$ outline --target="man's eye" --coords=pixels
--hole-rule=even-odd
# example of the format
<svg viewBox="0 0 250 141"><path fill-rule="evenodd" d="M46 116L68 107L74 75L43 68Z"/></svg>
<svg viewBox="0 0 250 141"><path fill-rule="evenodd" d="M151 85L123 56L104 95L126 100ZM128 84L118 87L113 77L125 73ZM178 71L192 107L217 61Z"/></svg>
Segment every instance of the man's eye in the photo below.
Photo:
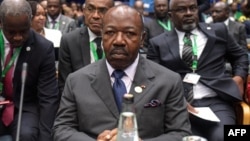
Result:
<svg viewBox="0 0 250 141"><path fill-rule="evenodd" d="M91 7L87 7L87 10L91 12L92 10L93 12L93 8Z"/></svg>
<svg viewBox="0 0 250 141"><path fill-rule="evenodd" d="M107 10L106 8L103 8L99 9L99 12L103 14L104 14L108 11Z"/></svg>
<svg viewBox="0 0 250 141"><path fill-rule="evenodd" d="M135 35L135 33L131 32L126 32L126 35L131 36Z"/></svg>
<svg viewBox="0 0 250 141"><path fill-rule="evenodd" d="M113 35L115 33L112 31L108 31L104 33L108 35Z"/></svg>
<svg viewBox="0 0 250 141"><path fill-rule="evenodd" d="M180 12L184 13L182 12L186 12L186 8L180 8L176 9L176 11Z"/></svg>

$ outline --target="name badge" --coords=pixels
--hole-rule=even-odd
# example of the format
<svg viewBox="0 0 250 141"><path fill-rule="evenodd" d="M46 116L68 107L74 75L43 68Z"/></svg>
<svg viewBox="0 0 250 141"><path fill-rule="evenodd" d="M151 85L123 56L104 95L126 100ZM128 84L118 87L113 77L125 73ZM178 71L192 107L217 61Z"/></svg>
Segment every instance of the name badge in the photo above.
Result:
<svg viewBox="0 0 250 141"><path fill-rule="evenodd" d="M183 81L184 82L193 84L197 84L201 76L195 73L187 73L184 78Z"/></svg>

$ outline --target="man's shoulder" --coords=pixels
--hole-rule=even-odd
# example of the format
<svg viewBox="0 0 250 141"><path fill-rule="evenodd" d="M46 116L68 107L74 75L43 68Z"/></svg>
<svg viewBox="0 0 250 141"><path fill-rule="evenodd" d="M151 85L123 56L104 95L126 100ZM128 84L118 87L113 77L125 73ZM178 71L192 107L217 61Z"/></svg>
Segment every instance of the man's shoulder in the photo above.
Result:
<svg viewBox="0 0 250 141"><path fill-rule="evenodd" d="M171 31L166 31L162 33L160 33L160 34L155 36L149 39L151 40L157 42L155 43L160 43L166 40L166 37L170 35L171 33ZM171 34L171 36L172 36L172 35Z"/></svg>
<svg viewBox="0 0 250 141"><path fill-rule="evenodd" d="M81 34L88 34L87 29L86 27L79 27L81 28L76 28L76 29L70 32L66 33L62 35L64 39L65 38L71 38L69 39L75 38L75 37L80 35Z"/></svg>
<svg viewBox="0 0 250 141"><path fill-rule="evenodd" d="M221 22L213 23L206 23L202 22L200 23L199 24L199 30L200 30L207 33L211 32L215 32L215 33L218 37L218 34L220 34L219 36L222 34L228 34L228 29L225 23Z"/></svg>
<svg viewBox="0 0 250 141"><path fill-rule="evenodd" d="M154 18L150 18L150 21L149 19L145 25L145 27L150 29L156 27L154 26L158 26L158 23L156 19Z"/></svg>
<svg viewBox="0 0 250 141"><path fill-rule="evenodd" d="M75 23L75 20L71 18L64 15L61 15L61 16L60 20L65 22L69 23L74 21Z"/></svg>
<svg viewBox="0 0 250 141"><path fill-rule="evenodd" d="M179 77L179 74L159 64L150 60L145 58L145 67L146 67L145 71L149 70L153 72L157 77L158 75L158 78L163 78L165 79L166 77L170 79L170 78L174 78Z"/></svg>
<svg viewBox="0 0 250 141"><path fill-rule="evenodd" d="M93 76L95 74L96 70L103 69L101 66L104 64L101 64L105 62L102 62L106 60L99 60L99 61L92 63L89 64L75 71L68 75L73 79L78 79L80 75L81 76L84 77L89 76Z"/></svg>

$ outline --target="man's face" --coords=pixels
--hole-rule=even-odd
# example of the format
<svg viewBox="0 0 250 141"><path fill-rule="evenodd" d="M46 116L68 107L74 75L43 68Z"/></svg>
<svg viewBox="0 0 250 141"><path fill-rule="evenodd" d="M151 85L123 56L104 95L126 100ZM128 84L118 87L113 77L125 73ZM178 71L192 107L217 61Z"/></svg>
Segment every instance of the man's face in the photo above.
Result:
<svg viewBox="0 0 250 141"><path fill-rule="evenodd" d="M31 23L27 15L23 14L23 15L14 16L10 15L7 15L2 23L2 29L5 36L12 46L16 48L17 47L21 47L28 38L29 36L29 31L31 24Z"/></svg>
<svg viewBox="0 0 250 141"><path fill-rule="evenodd" d="M238 4L235 2L234 1L231 5L231 10L232 12L236 12L238 9Z"/></svg>
<svg viewBox="0 0 250 141"><path fill-rule="evenodd" d="M102 19L107 10L113 6L111 0L87 0L85 6L83 10L83 12L85 19L85 24L89 27L92 32L98 35L102 34L101 33L102 21Z"/></svg>
<svg viewBox="0 0 250 141"><path fill-rule="evenodd" d="M225 7L226 6L218 3L216 4L212 7L211 13L212 13L213 22L224 22L229 16L229 11L226 11Z"/></svg>
<svg viewBox="0 0 250 141"><path fill-rule="evenodd" d="M136 58L138 54L139 48L142 43L144 38L143 29L141 18L139 12L123 11L119 12L115 11L115 12L107 14L104 19L103 28L102 35L103 33L103 45L106 56L107 59L111 66L116 69L124 69L126 68L133 63Z"/></svg>
<svg viewBox="0 0 250 141"><path fill-rule="evenodd" d="M154 8L156 17L162 19L160 18L165 18L167 16L168 8L168 0L155 0L154 4Z"/></svg>
<svg viewBox="0 0 250 141"><path fill-rule="evenodd" d="M169 11L171 18L172 22L173 22L175 27L179 30L184 32L186 31L190 31L197 27L198 21L199 21L198 14L198 8L196 0L172 0L172 3L170 7L170 13Z"/></svg>
<svg viewBox="0 0 250 141"><path fill-rule="evenodd" d="M143 15L144 9L144 5L142 1L136 1L134 5L134 7L137 11Z"/></svg>
<svg viewBox="0 0 250 141"><path fill-rule="evenodd" d="M61 6L59 0L47 0L47 10L48 14L52 19L56 19L60 13L61 11Z"/></svg>

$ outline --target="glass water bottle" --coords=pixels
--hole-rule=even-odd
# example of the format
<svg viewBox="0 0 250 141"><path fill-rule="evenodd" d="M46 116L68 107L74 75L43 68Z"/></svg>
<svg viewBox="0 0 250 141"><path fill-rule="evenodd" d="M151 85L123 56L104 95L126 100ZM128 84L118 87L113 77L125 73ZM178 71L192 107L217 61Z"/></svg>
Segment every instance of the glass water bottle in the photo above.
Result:
<svg viewBox="0 0 250 141"><path fill-rule="evenodd" d="M125 94L123 98L122 108L122 112L121 112L118 126L118 130L117 141L139 141L138 132L137 122L136 117L134 106L134 98L132 94Z"/></svg>

